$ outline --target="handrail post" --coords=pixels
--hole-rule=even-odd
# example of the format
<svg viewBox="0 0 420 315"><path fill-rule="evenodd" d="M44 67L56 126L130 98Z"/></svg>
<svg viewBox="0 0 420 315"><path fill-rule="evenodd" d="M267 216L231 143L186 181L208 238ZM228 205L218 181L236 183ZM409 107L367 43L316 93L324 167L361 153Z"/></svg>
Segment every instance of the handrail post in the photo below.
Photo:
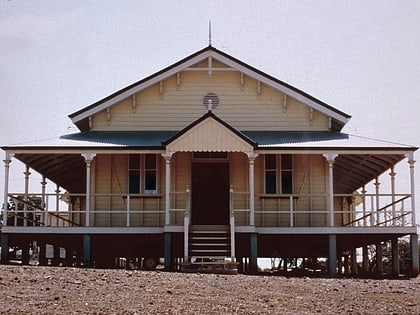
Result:
<svg viewBox="0 0 420 315"><path fill-rule="evenodd" d="M367 225L366 208L366 192L367 192L365 188L365 186L363 186L362 193L363 210L363 227L366 227Z"/></svg>
<svg viewBox="0 0 420 315"><path fill-rule="evenodd" d="M392 165L390 174L391 184L391 191L392 197L391 195L392 207L392 219L391 224L392 226L396 226L396 219L395 221L396 216L395 197L395 191L396 193L395 184L395 178L396 174L394 170L394 165L393 167Z"/></svg>
<svg viewBox="0 0 420 315"><path fill-rule="evenodd" d="M130 215L131 201L129 193L127 196L126 214L126 226L129 227L130 227Z"/></svg>
<svg viewBox="0 0 420 315"><path fill-rule="evenodd" d="M374 213L374 207L375 209L374 202L374 196L372 195L370 196L371 202L371 209L370 213L371 211L370 222L370 226L374 227L373 226L375 225L374 218L375 220Z"/></svg>
<svg viewBox="0 0 420 315"><path fill-rule="evenodd" d="M380 195L379 197L380 189L380 184L379 179L380 178L376 177L374 185L375 186L376 206L375 211L376 209L376 223L379 227L381 221L380 218L379 207L380 209Z"/></svg>
<svg viewBox="0 0 420 315"><path fill-rule="evenodd" d="M55 195L55 202L56 202L55 206L56 222L56 226L59 226L59 218L60 196L60 191L58 183L56 186Z"/></svg>
<svg viewBox="0 0 420 315"><path fill-rule="evenodd" d="M293 195L290 195L289 201L290 203L289 207L290 209L290 227L293 227L294 225L294 215L293 210L294 212L293 201Z"/></svg>
<svg viewBox="0 0 420 315"><path fill-rule="evenodd" d="M186 193L186 209L184 215L184 262L187 262L189 254L188 255L189 241L189 229L190 217L191 197L191 192L189 186L187 186Z"/></svg>
<svg viewBox="0 0 420 315"><path fill-rule="evenodd" d="M18 221L18 204L16 200L15 199L13 200L14 204L14 209L15 207L14 214L14 226L17 226L18 224L17 219Z"/></svg>
<svg viewBox="0 0 420 315"><path fill-rule="evenodd" d="M405 211L404 198L401 202L401 215L400 213L401 219L401 226L404 227L405 225L405 220L404 209Z"/></svg>
<svg viewBox="0 0 420 315"><path fill-rule="evenodd" d="M230 234L231 242L230 246L231 258L231 262L235 262L235 217L233 203L233 197L234 191L232 185L229 192L230 194Z"/></svg>

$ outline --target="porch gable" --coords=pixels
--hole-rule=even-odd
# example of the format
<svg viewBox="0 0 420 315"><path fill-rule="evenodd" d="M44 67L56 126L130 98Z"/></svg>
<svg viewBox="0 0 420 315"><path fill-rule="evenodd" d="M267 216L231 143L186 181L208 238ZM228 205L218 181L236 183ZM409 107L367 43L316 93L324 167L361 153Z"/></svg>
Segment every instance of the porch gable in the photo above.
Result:
<svg viewBox="0 0 420 315"><path fill-rule="evenodd" d="M209 112L193 123L162 144L166 147L166 151L170 153L177 152L241 152L248 153L253 152L256 145L253 141L220 119L210 111Z"/></svg>

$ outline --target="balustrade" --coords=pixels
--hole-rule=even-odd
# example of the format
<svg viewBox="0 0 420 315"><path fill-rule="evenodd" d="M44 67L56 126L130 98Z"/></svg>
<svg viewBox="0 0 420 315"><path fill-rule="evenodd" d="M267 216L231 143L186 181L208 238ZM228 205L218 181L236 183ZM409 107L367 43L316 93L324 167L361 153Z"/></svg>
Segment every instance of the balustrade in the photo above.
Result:
<svg viewBox="0 0 420 315"><path fill-rule="evenodd" d="M335 209L333 214L335 227L412 226L411 194L365 194L360 195L346 194L334 194ZM9 194L9 205L7 225L12 226L70 226L74 227L86 225L86 194L59 194L55 193L43 194L28 193L29 198L25 201L25 194ZM165 210L163 204L163 194L91 194L90 227L163 227L165 220ZM255 227L324 227L328 226L327 194L261 194L255 196ZM191 192L189 188L184 191L175 191L170 193L170 225L177 226L189 227L191 214ZM230 226L249 226L251 211L249 204L249 192L242 192L230 190ZM44 201L40 203L33 202L39 199Z"/></svg>

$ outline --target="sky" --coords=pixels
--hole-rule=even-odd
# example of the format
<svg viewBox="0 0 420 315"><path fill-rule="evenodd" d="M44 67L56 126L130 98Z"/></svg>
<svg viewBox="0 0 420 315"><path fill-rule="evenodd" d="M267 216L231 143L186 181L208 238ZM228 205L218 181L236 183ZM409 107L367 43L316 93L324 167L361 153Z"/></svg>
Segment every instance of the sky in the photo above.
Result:
<svg viewBox="0 0 420 315"><path fill-rule="evenodd" d="M211 38L213 46L353 116L343 132L416 146L420 146L420 126L417 115L420 104L420 1L401 0L341 1L304 1L300 0L282 1L92 1L88 0L76 1L0 0L0 146L18 144L57 136L77 131L67 115L93 103L209 45L209 23L211 19ZM397 169L397 178L408 187L408 164L405 159ZM10 181L11 188L23 189L23 176L15 170ZM0 191L3 191L4 173L0 170ZM420 184L420 164L417 164L416 182ZM36 175L30 180L39 183L41 177ZM420 197L420 190L416 188L416 195Z"/></svg>

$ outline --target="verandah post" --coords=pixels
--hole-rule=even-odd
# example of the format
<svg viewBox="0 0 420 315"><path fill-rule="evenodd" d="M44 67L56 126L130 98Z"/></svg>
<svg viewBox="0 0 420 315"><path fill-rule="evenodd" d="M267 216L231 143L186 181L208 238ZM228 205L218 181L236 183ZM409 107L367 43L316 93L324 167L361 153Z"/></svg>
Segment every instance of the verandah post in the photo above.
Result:
<svg viewBox="0 0 420 315"><path fill-rule="evenodd" d="M5 156L5 160L3 160L5 169L4 172L4 199L3 206L3 226L7 226L8 210L8 196L9 182L10 166L12 154L6 151Z"/></svg>
<svg viewBox="0 0 420 315"><path fill-rule="evenodd" d="M255 223L255 193L254 172L254 164L255 160L258 155L252 152L251 152L246 155L248 155L249 165L249 202L250 212L249 225L254 227Z"/></svg>
<svg viewBox="0 0 420 315"><path fill-rule="evenodd" d="M95 153L85 153L81 155L84 157L86 165L86 211L85 215L86 217L85 222L85 226L88 227L90 226L90 213L91 193L91 186L90 188L91 182L91 165L92 161L96 155Z"/></svg>
<svg viewBox="0 0 420 315"><path fill-rule="evenodd" d="M165 160L165 225L170 225L170 199L171 179L171 157L173 153L169 152L162 154L162 156Z"/></svg>
<svg viewBox="0 0 420 315"><path fill-rule="evenodd" d="M42 200L41 207L43 210L42 217L42 221L46 227L48 224L48 213L46 207L46 187L47 183L46 178L45 176L42 177L41 188L41 198Z"/></svg>
<svg viewBox="0 0 420 315"><path fill-rule="evenodd" d="M24 173L25 177L25 184L24 201L25 201L24 206L24 226L27 226L28 211L28 207L27 203L29 198L29 181L31 172L29 170L29 166L27 165L26 164Z"/></svg>
<svg viewBox="0 0 420 315"><path fill-rule="evenodd" d="M417 226L416 216L415 197L415 182L414 165L416 161L414 159L414 155L412 151L411 153L407 155L408 161L410 167L410 171L411 201L411 210L412 226Z"/></svg>
<svg viewBox="0 0 420 315"><path fill-rule="evenodd" d="M334 199L333 178L333 165L335 160L338 155L333 153L325 153L327 154L323 154L324 158L327 160L329 171L329 175L328 179L329 183L328 188L329 186L328 197L329 195L328 210L329 214L328 219L328 225L331 227L335 226L334 225Z"/></svg>

